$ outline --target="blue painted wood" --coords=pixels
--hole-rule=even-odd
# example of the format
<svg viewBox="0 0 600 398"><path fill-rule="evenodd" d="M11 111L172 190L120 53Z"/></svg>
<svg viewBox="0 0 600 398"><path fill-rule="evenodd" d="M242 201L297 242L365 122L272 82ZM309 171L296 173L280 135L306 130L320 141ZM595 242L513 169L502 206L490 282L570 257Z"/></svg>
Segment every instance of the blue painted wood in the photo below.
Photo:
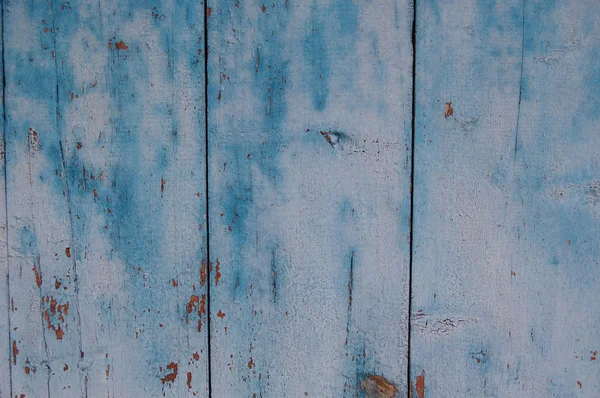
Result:
<svg viewBox="0 0 600 398"><path fill-rule="evenodd" d="M217 396L311 396L404 395L406 391L407 342L412 60L411 43L412 9L409 1L388 1L373 3L338 1L301 2L279 1L269 3L211 0L208 21L209 43L209 207L210 211L212 395Z"/></svg>
<svg viewBox="0 0 600 398"><path fill-rule="evenodd" d="M595 1L566 2L526 1L483 2L477 1L429 1L417 3L416 111L414 233L411 340L411 376L414 394L419 398L445 396L598 396L600 368L596 359L600 335L598 324L598 203L600 73L600 9Z"/></svg>
<svg viewBox="0 0 600 398"><path fill-rule="evenodd" d="M11 366L12 395L19 395L44 397L52 395L79 396L84 395L84 381L78 367L81 345L81 335L76 284L75 264L68 254L72 245L66 181L64 177L64 161L58 124L57 91L57 70L54 34L56 30L51 3L36 4L16 2L4 5L4 26L6 93L6 118L5 129L7 189L9 262L11 302Z"/></svg>
<svg viewBox="0 0 600 398"><path fill-rule="evenodd" d="M10 352L11 348L10 333L10 320L9 316L10 304L8 269L8 255L6 221L6 191L5 178L4 113L4 95L1 96L0 103L0 110L2 129L0 148L0 251L3 255L0 255L0 287L0 397L11 397L10 384ZM2 95L4 90L4 66L3 61L0 56L0 67L2 71L0 78L0 85L2 88ZM3 21L0 14L0 32L2 32ZM3 45L0 39L0 54L2 51Z"/></svg>
<svg viewBox="0 0 600 398"><path fill-rule="evenodd" d="M205 174L203 22L204 5L194 2L116 2L79 0L66 3L7 2L4 9L7 89L7 155L8 231L11 307L12 370L12 396L41 397L208 396L207 360Z"/></svg>

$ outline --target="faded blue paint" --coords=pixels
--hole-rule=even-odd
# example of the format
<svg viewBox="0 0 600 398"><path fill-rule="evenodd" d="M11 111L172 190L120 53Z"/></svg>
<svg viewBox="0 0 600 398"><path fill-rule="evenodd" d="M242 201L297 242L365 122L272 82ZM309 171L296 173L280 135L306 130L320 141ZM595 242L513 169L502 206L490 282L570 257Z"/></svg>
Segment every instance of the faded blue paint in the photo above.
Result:
<svg viewBox="0 0 600 398"><path fill-rule="evenodd" d="M308 82L308 86L310 87L313 106L316 110L321 111L325 109L329 92L329 78L330 73L327 43L325 39L325 30L327 26L327 20L325 19L315 0L310 9L310 17L307 26L310 30L306 33L305 40L304 51L305 57L309 71Z"/></svg>
<svg viewBox="0 0 600 398"><path fill-rule="evenodd" d="M403 346L397 341L405 325L403 316L391 318L391 301L374 314L368 312L382 296L371 297L369 285L393 281L384 290L403 291L407 264L408 203L407 174L411 170L388 160L406 157L410 134L410 106L398 92L405 92L410 78L410 52L407 18L397 19L393 10L410 15L408 3L387 2L378 6L356 2L273 3L213 1L208 4L212 11L209 19L209 170L212 274L211 289L212 386L214 395L263 395L355 396L367 393L361 382L378 374L404 390ZM349 306L349 273L359 272ZM388 164L379 175L374 169L378 161ZM394 305L395 310L405 307L404 295ZM380 21L377 26L370 25L367 15ZM385 340L396 348L387 351L382 345ZM393 252L396 260L385 257Z"/></svg>
<svg viewBox="0 0 600 398"><path fill-rule="evenodd" d="M598 369L593 359L598 336L597 327L589 315L595 311L597 255L598 213L594 205L598 165L597 118L585 110L594 100L585 104L587 92L594 92L584 71L593 70L600 32L578 22L598 13L597 7L573 2L514 1L485 8L485 12L465 15L455 2L420 3L417 12L417 70L415 160L415 214L413 254L411 373L413 393L419 394L415 379L424 372L424 396L454 395L529 396L593 396L598 386ZM454 114L444 118L445 103L451 101ZM466 121L476 118L479 122L466 131Z"/></svg>
<svg viewBox="0 0 600 398"><path fill-rule="evenodd" d="M206 308L200 306L206 299L206 282L202 280L202 267L205 263L205 221L203 19L203 5L192 2L180 3L170 12L171 4L127 3L116 9L100 2L84 0L40 7L9 6L4 15L11 44L8 50L9 129L15 132L7 147L9 167L9 222L18 227L23 220L33 219L21 229L21 252L28 265L10 264L13 289L24 283L30 285L14 299L21 312L28 307L19 300L28 300L40 284L41 304L30 309L41 322L41 333L33 331L17 333L19 368L13 367L13 394L82 396L84 391L91 396L135 396L151 394L207 396ZM21 185L33 170L31 185L54 214L44 214L47 208L16 202L19 194L31 197ZM33 339L39 340L46 324L63 326L62 346L55 348L53 330L45 330L44 342L51 350L32 344ZM69 316L53 309L52 295L60 306L70 301ZM10 316L18 330L24 330L23 318L16 309ZM48 251L48 232L53 234L61 249ZM49 116L44 119L36 116L33 106L43 106ZM45 255L62 258L56 266L48 267ZM34 370L26 375L21 366L28 357ZM27 271L27 282L15 279L19 268ZM27 37L19 30L21 26L36 26ZM66 364L58 364L57 355L70 357ZM43 369L43 359L53 371L49 377ZM32 248L34 240L44 243L40 248ZM83 292L81 305L78 301L77 291ZM155 84L168 88L158 93ZM81 334L76 324L81 316ZM37 134L27 131L33 125Z"/></svg>

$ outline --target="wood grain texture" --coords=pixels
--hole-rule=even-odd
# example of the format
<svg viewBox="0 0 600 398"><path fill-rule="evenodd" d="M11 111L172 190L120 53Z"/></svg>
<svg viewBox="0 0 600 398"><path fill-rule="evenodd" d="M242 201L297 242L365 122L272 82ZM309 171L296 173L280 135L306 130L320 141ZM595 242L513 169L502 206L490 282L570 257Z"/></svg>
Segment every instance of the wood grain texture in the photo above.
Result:
<svg viewBox="0 0 600 398"><path fill-rule="evenodd" d="M10 337L10 320L9 316L10 306L10 297L9 290L7 234L6 225L6 195L5 172L4 120L4 66L3 61L0 56L0 69L2 72L0 75L0 87L2 87L2 94L0 101L0 112L2 127L0 147L0 253L0 292L0 398L8 397L11 398L10 385L10 370L11 366L10 359L11 342ZM0 32L3 32L2 18L0 13ZM2 40L0 40L0 54L3 54L2 48L3 48Z"/></svg>
<svg viewBox="0 0 600 398"><path fill-rule="evenodd" d="M212 390L214 396L353 396L376 393L404 395L406 391L410 185L412 58L411 36L412 10L409 1L358 2L336 1L303 2L279 1L269 3L209 0L209 171Z"/></svg>
<svg viewBox="0 0 600 398"><path fill-rule="evenodd" d="M12 395L32 397L208 396L205 294L206 231L203 26L204 6L195 2L120 2L83 0L68 2L5 2L6 81L8 229L12 338Z"/></svg>
<svg viewBox="0 0 600 398"><path fill-rule="evenodd" d="M414 233L411 340L411 375L414 397L461 396L598 396L600 369L596 357L600 338L598 302L599 171L600 41L599 9L595 1L548 2L541 1L421 1L417 9L417 33Z"/></svg>

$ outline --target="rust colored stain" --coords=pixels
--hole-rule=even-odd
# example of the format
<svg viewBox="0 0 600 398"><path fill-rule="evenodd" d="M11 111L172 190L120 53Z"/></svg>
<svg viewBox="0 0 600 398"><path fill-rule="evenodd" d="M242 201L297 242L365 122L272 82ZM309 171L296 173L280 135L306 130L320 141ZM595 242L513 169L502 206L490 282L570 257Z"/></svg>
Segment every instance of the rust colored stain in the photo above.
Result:
<svg viewBox="0 0 600 398"><path fill-rule="evenodd" d="M110 364L108 364L105 372L107 378L109 377L110 371Z"/></svg>
<svg viewBox="0 0 600 398"><path fill-rule="evenodd" d="M196 361L200 360L199 359L199 355L198 352L195 352L193 355L193 359Z"/></svg>
<svg viewBox="0 0 600 398"><path fill-rule="evenodd" d="M29 375L31 370L30 367L26 366L25 365L24 370L27 375Z"/></svg>
<svg viewBox="0 0 600 398"><path fill-rule="evenodd" d="M195 295L190 296L190 300L186 306L186 309L188 314L192 313L192 312L199 302L199 296ZM189 323L189 319L190 318L186 317L186 324Z"/></svg>
<svg viewBox="0 0 600 398"><path fill-rule="evenodd" d="M191 372L187 372L187 383L188 389L192 390L190 389L193 387L191 386L192 378L192 374Z"/></svg>
<svg viewBox="0 0 600 398"><path fill-rule="evenodd" d="M124 51L128 52L128 47L122 40L117 43L116 42L116 46L117 50L126 50Z"/></svg>
<svg viewBox="0 0 600 398"><path fill-rule="evenodd" d="M418 398L424 398L425 396L425 372L426 371L422 370L421 375L416 377L416 390Z"/></svg>
<svg viewBox="0 0 600 398"><path fill-rule="evenodd" d="M207 17L210 17L211 15L211 8L209 7L207 7Z"/></svg>
<svg viewBox="0 0 600 398"><path fill-rule="evenodd" d="M223 313L220 309L219 312L217 314L218 317L222 319L225 317L225 313Z"/></svg>
<svg viewBox="0 0 600 398"><path fill-rule="evenodd" d="M35 261L32 271L33 269L35 275L36 283L38 287L41 287L42 283L42 277L41 270L39 270L39 264L40 260L38 255L38 266L36 266Z"/></svg>
<svg viewBox="0 0 600 398"><path fill-rule="evenodd" d="M378 375L369 375L366 379L362 380L361 384L361 388L365 391L367 397L374 398L392 398L396 397L397 389L395 385L383 377Z"/></svg>
<svg viewBox="0 0 600 398"><path fill-rule="evenodd" d="M597 356L598 352L597 350L591 352L592 356L590 357L590 361L595 361Z"/></svg>
<svg viewBox="0 0 600 398"><path fill-rule="evenodd" d="M205 262L204 258L201 262L200 277L201 279L200 284L201 282L201 286L204 286L206 282L207 274L206 260Z"/></svg>
<svg viewBox="0 0 600 398"><path fill-rule="evenodd" d="M164 192L165 180L163 179L161 179L161 193Z"/></svg>
<svg viewBox="0 0 600 398"><path fill-rule="evenodd" d="M167 365L167 369L172 371L172 372L161 379L163 385L167 382L174 382L176 379L178 372L178 364L174 362L171 362L171 363Z"/></svg>
<svg viewBox="0 0 600 398"><path fill-rule="evenodd" d="M72 257L71 256L70 247L68 247L65 249L65 253L68 258Z"/></svg>
<svg viewBox="0 0 600 398"><path fill-rule="evenodd" d="M222 275L221 276L220 270L220 266L221 264L218 258L216 261L215 284L216 285L218 285L220 279Z"/></svg>
<svg viewBox="0 0 600 398"><path fill-rule="evenodd" d="M16 340L13 340L12 347L13 360L13 364L16 365L17 355L18 357L19 351L17 345L17 344Z"/></svg>
<svg viewBox="0 0 600 398"><path fill-rule="evenodd" d="M192 312L196 311L198 318L198 332L202 331L201 330L202 324L202 317L206 315L206 296L204 293L201 300L198 295L192 295L189 302L187 303L186 308L188 315L186 315L186 324L189 324L189 316Z"/></svg>
<svg viewBox="0 0 600 398"><path fill-rule="evenodd" d="M248 368L251 369L254 367L254 362L252 357L250 357L248 364Z"/></svg>
<svg viewBox="0 0 600 398"><path fill-rule="evenodd" d="M172 282L171 280L173 287L177 287L178 286L178 282L174 279L172 279Z"/></svg>
<svg viewBox="0 0 600 398"><path fill-rule="evenodd" d="M582 384L578 379L577 384L580 389L582 388Z"/></svg>
<svg viewBox="0 0 600 398"><path fill-rule="evenodd" d="M444 116L446 118L453 115L453 111L452 104L451 102L447 102L445 105L445 109Z"/></svg>
<svg viewBox="0 0 600 398"><path fill-rule="evenodd" d="M65 324L65 316L68 316L69 306L69 302L59 305L54 297L42 297L42 306L46 308L43 314L45 320L47 324L47 328L55 332L57 340L62 340L65 333L64 332L61 324ZM53 318L55 315L57 320L56 325L53 321Z"/></svg>

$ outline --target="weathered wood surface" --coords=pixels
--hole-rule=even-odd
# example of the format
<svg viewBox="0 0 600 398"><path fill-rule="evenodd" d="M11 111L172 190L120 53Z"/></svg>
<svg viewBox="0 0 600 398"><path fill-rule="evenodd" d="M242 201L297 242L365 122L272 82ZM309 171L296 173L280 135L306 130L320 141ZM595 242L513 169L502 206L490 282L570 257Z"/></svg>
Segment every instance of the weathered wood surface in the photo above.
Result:
<svg viewBox="0 0 600 398"><path fill-rule="evenodd" d="M600 7L594 0L418 1L415 21L412 1L225 1L74 0L69 2L9 0L2 1L2 161L0 165L0 314L0 397L298 397L597 396L600 389L599 330L600 75ZM413 43L417 48L413 77Z"/></svg>
<svg viewBox="0 0 600 398"><path fill-rule="evenodd" d="M11 395L30 397L208 396L206 286L203 274L206 256L204 94L204 6L195 2L118 2L80 0L69 2L4 2L4 34L6 69L6 144L10 293Z"/></svg>
<svg viewBox="0 0 600 398"><path fill-rule="evenodd" d="M213 396L356 396L381 389L406 394L411 136L412 46L411 42L412 4L406 1L357 2L337 1L302 2L286 1L268 2L211 0L208 21L209 55L208 127L211 284L211 379Z"/></svg>
<svg viewBox="0 0 600 398"><path fill-rule="evenodd" d="M596 359L600 341L598 297L599 266L600 142L600 8L595 1L562 1L418 1L417 30L414 233L411 338L411 377L415 397L486 396L508 397L597 396L600 388L600 364ZM451 102L453 114L446 113L446 102Z"/></svg>
<svg viewBox="0 0 600 398"><path fill-rule="evenodd" d="M6 240L7 236L6 223L6 201L5 170L4 122L2 122L2 131L0 135L0 225L0 268L0 379L0 397L11 397L10 384L10 371L9 371L11 343L9 338L10 332L10 321L9 316L10 300L8 288L8 261ZM0 87L2 87L2 94L0 102L0 113L2 117L0 120L4 121L4 73L0 73ZM3 32L2 9L0 5L0 32ZM0 70L4 71L3 57L0 57ZM0 40L0 54L3 54L3 47L2 40Z"/></svg>

